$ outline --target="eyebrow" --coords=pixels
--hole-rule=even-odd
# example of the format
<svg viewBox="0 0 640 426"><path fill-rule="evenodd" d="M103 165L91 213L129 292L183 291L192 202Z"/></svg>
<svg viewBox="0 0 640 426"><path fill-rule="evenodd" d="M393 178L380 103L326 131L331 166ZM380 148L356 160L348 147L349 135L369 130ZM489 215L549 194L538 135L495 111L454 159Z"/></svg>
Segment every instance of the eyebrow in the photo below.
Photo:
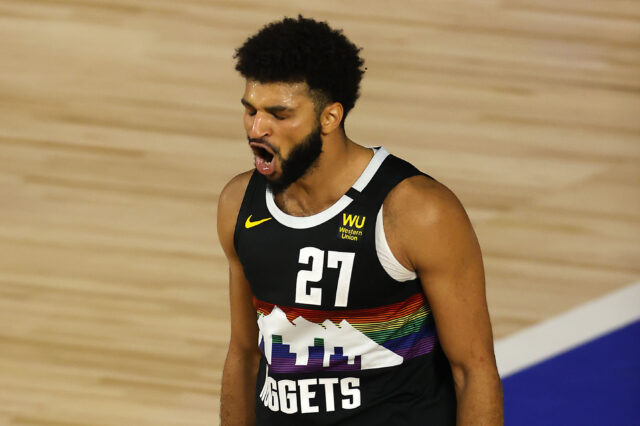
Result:
<svg viewBox="0 0 640 426"><path fill-rule="evenodd" d="M281 105L277 105L273 106L268 106L264 108L266 111L272 114L283 112L291 111L294 109L289 107ZM258 109L255 107L249 102L246 99L242 98L241 103L245 106L254 110Z"/></svg>

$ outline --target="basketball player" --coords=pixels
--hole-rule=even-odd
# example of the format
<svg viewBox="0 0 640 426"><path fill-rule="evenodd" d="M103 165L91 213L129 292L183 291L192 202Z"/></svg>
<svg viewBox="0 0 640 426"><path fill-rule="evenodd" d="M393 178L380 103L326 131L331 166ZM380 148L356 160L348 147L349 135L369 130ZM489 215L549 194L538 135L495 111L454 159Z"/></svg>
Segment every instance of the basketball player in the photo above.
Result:
<svg viewBox="0 0 640 426"><path fill-rule="evenodd" d="M249 38L236 52L236 69L247 79L243 99L245 128L256 168L232 178L219 197L218 230L221 243L230 264L231 338L223 374L221 416L223 425L502 425L502 390L495 363L480 249L466 213L457 198L443 185L380 147L368 148L355 143L345 135L345 119L357 99L364 66L359 51L340 31L332 30L326 23L300 17L271 23Z"/></svg>

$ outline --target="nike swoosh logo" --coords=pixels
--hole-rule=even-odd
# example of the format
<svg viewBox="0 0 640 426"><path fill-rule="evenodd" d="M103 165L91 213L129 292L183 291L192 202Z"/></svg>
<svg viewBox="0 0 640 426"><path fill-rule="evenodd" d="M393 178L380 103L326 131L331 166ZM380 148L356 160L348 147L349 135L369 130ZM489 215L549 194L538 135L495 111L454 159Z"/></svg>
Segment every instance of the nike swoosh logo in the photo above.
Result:
<svg viewBox="0 0 640 426"><path fill-rule="evenodd" d="M245 224L245 228L249 229L250 228L257 226L267 221L272 219L271 217L256 221L253 221L252 223L251 219L252 215L250 215L246 220Z"/></svg>

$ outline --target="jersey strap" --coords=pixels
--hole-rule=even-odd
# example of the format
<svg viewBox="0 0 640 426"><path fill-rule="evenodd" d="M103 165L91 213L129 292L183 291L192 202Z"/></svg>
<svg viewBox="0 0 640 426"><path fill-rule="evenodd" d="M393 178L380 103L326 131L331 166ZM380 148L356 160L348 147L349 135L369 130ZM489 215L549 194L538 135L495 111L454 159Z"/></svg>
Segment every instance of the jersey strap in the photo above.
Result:
<svg viewBox="0 0 640 426"><path fill-rule="evenodd" d="M408 162L390 154L385 160L376 174L361 193L352 188L353 192L346 193L356 201L363 203L377 212L388 194L394 187L402 181L410 177L421 175L434 180L432 177L422 172Z"/></svg>

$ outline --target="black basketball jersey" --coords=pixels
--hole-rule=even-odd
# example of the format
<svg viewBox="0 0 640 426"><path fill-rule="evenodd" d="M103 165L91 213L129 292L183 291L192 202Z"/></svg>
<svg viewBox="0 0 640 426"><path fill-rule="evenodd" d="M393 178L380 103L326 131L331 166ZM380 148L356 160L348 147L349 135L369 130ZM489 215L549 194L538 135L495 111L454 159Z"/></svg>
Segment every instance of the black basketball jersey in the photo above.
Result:
<svg viewBox="0 0 640 426"><path fill-rule="evenodd" d="M259 332L258 344L262 353L256 386L256 418L259 425L455 425L456 402L450 366L439 345L432 313L417 276L402 282L393 278L381 262L376 240L376 222L382 220L381 207L388 192L402 180L422 173L408 163L377 147L373 158L351 189L332 206L318 214L305 217L290 216L279 209L264 177L255 171L251 178L238 215L234 238L235 247L254 296Z"/></svg>

